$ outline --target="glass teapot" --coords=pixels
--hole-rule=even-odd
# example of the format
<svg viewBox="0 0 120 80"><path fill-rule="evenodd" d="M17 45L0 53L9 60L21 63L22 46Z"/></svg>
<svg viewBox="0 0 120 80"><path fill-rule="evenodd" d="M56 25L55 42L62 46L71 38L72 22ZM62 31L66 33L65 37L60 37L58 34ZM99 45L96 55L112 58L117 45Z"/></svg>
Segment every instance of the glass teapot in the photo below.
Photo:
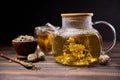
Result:
<svg viewBox="0 0 120 80"><path fill-rule="evenodd" d="M113 26L109 23L105 21L97 21L93 23L92 20L93 13L63 13L65 14L61 14L62 18L62 25L61 29L56 28L52 25L48 23L48 24L45 25L48 26L52 28L54 30L52 31L51 31L53 35L52 51L56 62L66 65L77 66L86 66L93 65L99 62L99 57L101 54L105 54L111 50L114 46L116 42L116 32ZM102 23L106 25L111 28L114 35L113 37L114 37L112 45L105 51L103 51L102 46L102 37L100 33L95 29L94 30L93 25L98 24L99 24Z"/></svg>

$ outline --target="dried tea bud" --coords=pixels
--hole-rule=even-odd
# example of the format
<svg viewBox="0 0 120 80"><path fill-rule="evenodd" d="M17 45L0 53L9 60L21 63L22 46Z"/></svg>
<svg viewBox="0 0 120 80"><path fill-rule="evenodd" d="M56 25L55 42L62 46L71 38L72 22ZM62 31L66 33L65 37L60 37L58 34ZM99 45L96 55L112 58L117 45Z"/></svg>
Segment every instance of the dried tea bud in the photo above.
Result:
<svg viewBox="0 0 120 80"><path fill-rule="evenodd" d="M38 56L38 60L45 60L45 54L41 51L37 53Z"/></svg>
<svg viewBox="0 0 120 80"><path fill-rule="evenodd" d="M100 55L99 59L99 63L103 65L105 65L111 60L109 56L107 55Z"/></svg>
<svg viewBox="0 0 120 80"><path fill-rule="evenodd" d="M38 58L37 54L33 53L31 54L29 54L27 58L28 61L33 62L37 61L38 59Z"/></svg>
<svg viewBox="0 0 120 80"><path fill-rule="evenodd" d="M27 41L34 41L36 39L31 35L21 35L14 39L16 41L22 41L20 42Z"/></svg>

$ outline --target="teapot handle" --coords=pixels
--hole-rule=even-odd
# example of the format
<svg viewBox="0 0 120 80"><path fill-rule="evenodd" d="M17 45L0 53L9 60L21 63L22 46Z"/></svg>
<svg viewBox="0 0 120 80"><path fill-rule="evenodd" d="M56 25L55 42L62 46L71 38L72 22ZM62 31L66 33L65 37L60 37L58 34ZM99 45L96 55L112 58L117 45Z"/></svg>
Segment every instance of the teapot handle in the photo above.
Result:
<svg viewBox="0 0 120 80"><path fill-rule="evenodd" d="M106 25L111 29L113 33L113 38L114 36L111 46L105 51L101 51L101 54L104 54L108 52L115 46L116 40L116 32L114 27L109 23L105 21L97 21L93 23L93 25L100 24L101 24L101 23Z"/></svg>

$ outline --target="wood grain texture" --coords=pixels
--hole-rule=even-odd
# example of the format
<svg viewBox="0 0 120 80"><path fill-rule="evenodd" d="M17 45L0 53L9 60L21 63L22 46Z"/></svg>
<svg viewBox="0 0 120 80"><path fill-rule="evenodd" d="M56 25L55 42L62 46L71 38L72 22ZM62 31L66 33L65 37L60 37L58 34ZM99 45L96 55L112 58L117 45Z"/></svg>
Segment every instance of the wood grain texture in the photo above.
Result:
<svg viewBox="0 0 120 80"><path fill-rule="evenodd" d="M1 57L0 58L0 80L120 80L120 42L117 42L115 46L108 54L111 58L112 59L110 63L104 66L102 65L96 65L92 67L78 67L68 66L62 65L58 63L56 63L53 57L54 56L46 55L45 57L45 61L41 61L34 63L32 63L41 67L42 68L38 71L29 70L18 64L13 62L9 62L9 61ZM16 57L16 53L13 48L12 46L2 46L1 48L0 46L0 51L5 53L5 55L9 55L11 57ZM104 46L106 47L111 44L106 42Z"/></svg>

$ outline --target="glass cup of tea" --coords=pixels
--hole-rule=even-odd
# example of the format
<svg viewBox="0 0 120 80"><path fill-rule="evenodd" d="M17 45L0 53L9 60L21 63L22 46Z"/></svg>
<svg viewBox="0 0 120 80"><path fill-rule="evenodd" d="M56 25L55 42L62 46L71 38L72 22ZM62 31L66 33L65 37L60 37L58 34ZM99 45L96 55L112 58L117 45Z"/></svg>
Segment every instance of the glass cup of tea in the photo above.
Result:
<svg viewBox="0 0 120 80"><path fill-rule="evenodd" d="M35 36L37 40L39 49L45 53L47 55L52 55L52 35L49 30L51 30L50 27L46 26L38 26L36 27L35 28Z"/></svg>

